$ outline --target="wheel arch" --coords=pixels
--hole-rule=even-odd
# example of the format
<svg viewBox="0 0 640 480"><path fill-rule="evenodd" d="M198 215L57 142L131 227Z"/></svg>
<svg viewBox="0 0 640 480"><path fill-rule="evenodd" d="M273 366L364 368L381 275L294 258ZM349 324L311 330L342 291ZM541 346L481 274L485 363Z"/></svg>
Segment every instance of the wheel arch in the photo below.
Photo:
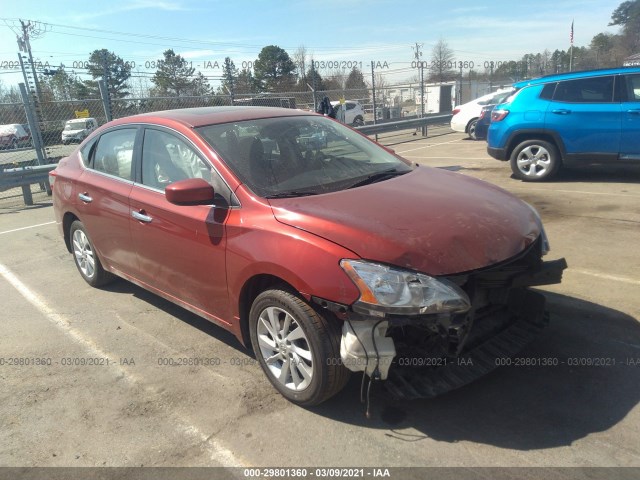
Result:
<svg viewBox="0 0 640 480"><path fill-rule="evenodd" d="M66 212L63 217L62 223L63 227L64 242L69 253L72 253L72 250L70 234L70 228L73 222L80 219L76 215L70 212Z"/></svg>
<svg viewBox="0 0 640 480"><path fill-rule="evenodd" d="M248 278L242 286L238 299L238 310L240 322L240 329L241 341L245 347L251 348L251 342L249 328L249 314L253 303L256 297L264 291L278 287L300 296L300 292L292 285L281 277L271 274L260 273Z"/></svg>
<svg viewBox="0 0 640 480"><path fill-rule="evenodd" d="M560 155L559 159L562 164L566 151L564 144L561 138L556 132L544 130L525 130L523 131L518 131L512 134L507 143L506 154L506 158L509 159L517 146L523 142L529 140L542 140L553 144L557 148Z"/></svg>
<svg viewBox="0 0 640 480"><path fill-rule="evenodd" d="M470 127L473 122L477 122L479 119L479 117L472 117L467 123L465 127L465 133L467 133L468 135Z"/></svg>

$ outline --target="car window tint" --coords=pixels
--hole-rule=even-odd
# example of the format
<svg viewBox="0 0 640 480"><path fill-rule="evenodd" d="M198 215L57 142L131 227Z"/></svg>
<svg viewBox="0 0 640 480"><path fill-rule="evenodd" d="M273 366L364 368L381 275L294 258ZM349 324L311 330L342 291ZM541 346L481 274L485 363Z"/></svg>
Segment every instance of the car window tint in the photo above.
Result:
<svg viewBox="0 0 640 480"><path fill-rule="evenodd" d="M557 85L557 83L553 82L555 83L551 83L545 84L541 92L540 97L540 98L550 100L552 99Z"/></svg>
<svg viewBox="0 0 640 480"><path fill-rule="evenodd" d="M613 101L613 96L614 76L609 76L605 77L589 78L575 80L563 81L558 83L554 96L555 101L575 103L605 103Z"/></svg>
<svg viewBox="0 0 640 480"><path fill-rule="evenodd" d="M90 141L83 146L80 150L81 158L85 166L92 166L90 162L91 162L91 150L94 145L95 145L96 141L96 139L92 139L94 140Z"/></svg>
<svg viewBox="0 0 640 480"><path fill-rule="evenodd" d="M145 130L142 155L142 184L164 190L166 186L175 181L191 178L202 178L209 182L214 188L216 205L220 206L227 205L240 205L231 190L221 176L204 161L190 144L173 134L159 130L149 128Z"/></svg>
<svg viewBox="0 0 640 480"><path fill-rule="evenodd" d="M142 184L163 190L167 185L176 181L192 178L205 178L208 182L210 178L210 168L186 142L174 135L163 131L148 128L145 132L142 153Z"/></svg>
<svg viewBox="0 0 640 480"><path fill-rule="evenodd" d="M94 151L91 165L93 169L128 180L132 180L132 161L134 144L137 128L126 128L104 133L99 139L96 147Z"/></svg>
<svg viewBox="0 0 640 480"><path fill-rule="evenodd" d="M640 75L629 75L625 78L627 78L627 100L631 102L640 102Z"/></svg>

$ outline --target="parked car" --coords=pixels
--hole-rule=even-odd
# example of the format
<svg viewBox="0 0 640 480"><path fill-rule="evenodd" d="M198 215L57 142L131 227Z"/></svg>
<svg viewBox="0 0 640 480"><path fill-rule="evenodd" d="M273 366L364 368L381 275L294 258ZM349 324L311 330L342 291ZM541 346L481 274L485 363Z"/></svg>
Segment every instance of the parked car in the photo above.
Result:
<svg viewBox="0 0 640 480"><path fill-rule="evenodd" d="M0 147L15 149L21 147L26 147L31 145L31 136L29 132L25 130L21 124L8 124L6 125L0 125Z"/></svg>
<svg viewBox="0 0 640 480"><path fill-rule="evenodd" d="M66 121L61 136L62 143L65 145L74 141L79 143L98 127L98 121L94 118L80 118Z"/></svg>
<svg viewBox="0 0 640 480"><path fill-rule="evenodd" d="M343 105L338 101L334 101L330 102L336 111L336 118L341 120L342 110L344 107L344 123L349 125L356 126L364 125L364 117L365 113L362 105L356 101L347 100Z"/></svg>
<svg viewBox="0 0 640 480"><path fill-rule="evenodd" d="M70 156L62 159L51 175L56 222L80 274L88 284L99 287L120 276L233 332L244 345L251 346L268 379L284 397L300 405L316 405L343 388L351 371L365 372L401 398L430 397L469 383L498 365L493 357L514 354L545 323L544 296L526 287L560 282L565 260L542 262L549 245L536 210L503 189L460 174L413 164L333 119L297 110L262 107L213 107L151 113L112 121L91 134ZM455 360L465 357L462 368Z"/></svg>
<svg viewBox="0 0 640 480"><path fill-rule="evenodd" d="M618 161L638 162L640 158L640 67L575 72L543 77L514 84L517 92L493 111L491 125L488 132L488 153L497 160L510 161L512 171L515 177L526 181L539 181L551 179L563 165L583 165L591 163L602 163L607 164Z"/></svg>
<svg viewBox="0 0 640 480"><path fill-rule="evenodd" d="M475 140L485 140L487 136L488 129L491 122L491 114L496 105L494 104L490 104L482 107L480 115L476 123L475 128Z"/></svg>
<svg viewBox="0 0 640 480"><path fill-rule="evenodd" d="M510 95L513 90L511 87L506 89L501 89L497 91L480 97L467 103L461 105L454 108L452 112L452 118L450 124L451 128L455 131L468 134L470 138L476 140L476 136L475 131L477 122L480 116L481 112L483 106L491 104L495 105L501 102Z"/></svg>

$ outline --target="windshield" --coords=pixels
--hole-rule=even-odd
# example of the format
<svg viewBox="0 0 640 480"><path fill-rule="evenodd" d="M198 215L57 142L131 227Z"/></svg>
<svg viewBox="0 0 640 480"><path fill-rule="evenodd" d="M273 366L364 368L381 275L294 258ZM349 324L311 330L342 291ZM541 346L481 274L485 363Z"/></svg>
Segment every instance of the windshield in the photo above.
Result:
<svg viewBox="0 0 640 480"><path fill-rule="evenodd" d="M78 130L85 129L86 121L76 121L74 122L67 122L65 126L65 130Z"/></svg>
<svg viewBox="0 0 640 480"><path fill-rule="evenodd" d="M370 140L332 120L323 117L309 116L258 119L241 122L200 127L196 129L202 136L220 155L234 173L257 194L264 197L298 196L333 192L378 181L411 171L411 167Z"/></svg>

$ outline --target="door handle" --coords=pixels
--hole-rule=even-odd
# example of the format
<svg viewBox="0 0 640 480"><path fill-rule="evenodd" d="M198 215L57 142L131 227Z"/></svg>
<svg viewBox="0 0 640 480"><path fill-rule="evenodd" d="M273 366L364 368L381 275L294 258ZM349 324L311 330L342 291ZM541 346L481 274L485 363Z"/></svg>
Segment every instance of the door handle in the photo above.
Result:
<svg viewBox="0 0 640 480"><path fill-rule="evenodd" d="M144 209L139 211L132 211L131 214L133 218L140 221L145 223L149 223L152 221L152 217L149 216L144 213Z"/></svg>
<svg viewBox="0 0 640 480"><path fill-rule="evenodd" d="M562 115L566 115L571 113L571 110L563 109L556 109L552 110L552 113Z"/></svg>
<svg viewBox="0 0 640 480"><path fill-rule="evenodd" d="M629 109L631 110L627 110L627 113L636 115L640 115L640 109Z"/></svg>
<svg viewBox="0 0 640 480"><path fill-rule="evenodd" d="M86 203L91 203L93 199L85 193L80 193L79 195L78 193L78 198L82 201Z"/></svg>

